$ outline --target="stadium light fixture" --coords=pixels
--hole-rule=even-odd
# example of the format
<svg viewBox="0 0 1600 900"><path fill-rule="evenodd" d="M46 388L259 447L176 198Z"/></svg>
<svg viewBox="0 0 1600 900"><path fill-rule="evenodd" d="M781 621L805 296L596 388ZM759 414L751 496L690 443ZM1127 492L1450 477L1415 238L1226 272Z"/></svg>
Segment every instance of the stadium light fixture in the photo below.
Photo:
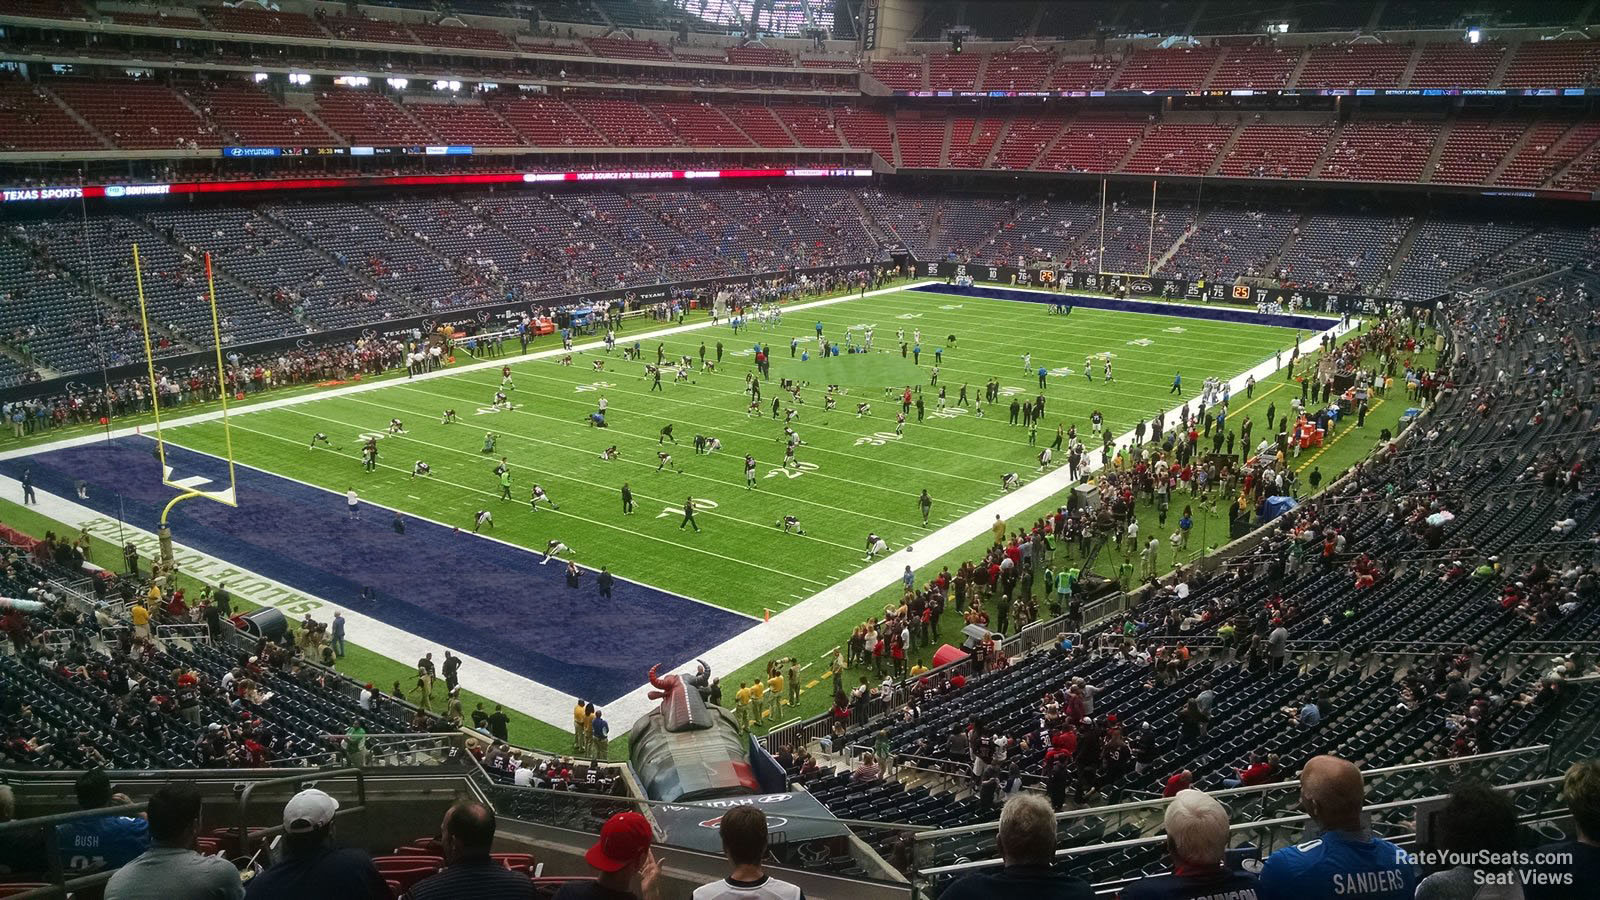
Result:
<svg viewBox="0 0 1600 900"><path fill-rule="evenodd" d="M461 82L457 80L445 80L441 79L433 82L433 88L438 91L459 91L461 87Z"/></svg>
<svg viewBox="0 0 1600 900"><path fill-rule="evenodd" d="M290 73L288 79L291 84L300 85L308 85L312 77L306 73Z"/></svg>
<svg viewBox="0 0 1600 900"><path fill-rule="evenodd" d="M1474 26L1466 29L1465 39L1468 44L1476 44L1480 43L1482 35L1480 28Z"/></svg>
<svg viewBox="0 0 1600 900"><path fill-rule="evenodd" d="M370 79L366 76L350 75L352 76L342 76L334 78L334 84L349 87L366 87L370 85Z"/></svg>
<svg viewBox="0 0 1600 900"><path fill-rule="evenodd" d="M1288 22L1281 22L1268 25L1268 32L1274 34L1288 34L1290 26Z"/></svg>
<svg viewBox="0 0 1600 900"><path fill-rule="evenodd" d="M385 80L389 87L396 90L403 90L407 88L409 80L405 78L395 77L390 77Z"/></svg>
<svg viewBox="0 0 1600 900"><path fill-rule="evenodd" d="M267 81L270 77L268 73L262 72L255 72L252 77L255 83L259 83Z"/></svg>

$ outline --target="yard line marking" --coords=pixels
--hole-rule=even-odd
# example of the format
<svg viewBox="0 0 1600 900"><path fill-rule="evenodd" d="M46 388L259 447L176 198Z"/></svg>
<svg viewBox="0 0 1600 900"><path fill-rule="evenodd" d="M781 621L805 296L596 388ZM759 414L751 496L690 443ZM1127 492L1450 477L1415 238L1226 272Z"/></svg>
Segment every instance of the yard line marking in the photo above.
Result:
<svg viewBox="0 0 1600 900"><path fill-rule="evenodd" d="M608 492L614 490L613 486L600 484L573 474L519 464L511 468L523 468L536 473L541 473L573 483L582 484ZM589 455L591 450L511 432L496 433L502 438L512 438L547 445ZM408 432L390 436L409 440L428 446L478 459L482 458L481 454L437 444L414 437ZM724 518L750 526L759 526L754 522L731 515L710 510L696 510L712 517ZM849 545L842 544L809 534L802 534L798 536L846 549L854 549ZM693 477L732 487L736 483L731 480L726 481L692 473L682 472ZM635 459L619 458L619 463L652 469L647 461ZM351 401L393 412L394 407L362 400ZM854 512L817 501L808 501L815 505L846 513ZM638 494L643 499L673 504L678 501ZM861 515L900 526L902 523L868 514ZM316 418L323 418L304 411L290 410L295 414ZM414 410L404 409L408 414Z"/></svg>
<svg viewBox="0 0 1600 900"><path fill-rule="evenodd" d="M935 564L940 558L988 532L996 514L1008 519L1065 491L1074 482L1064 465L1038 477L921 540L912 554L890 554L801 602L744 635L727 641L698 655L718 671L734 671L773 653L776 649L812 630L818 622L826 621L898 581L907 563L915 569ZM1275 361L1269 357L1253 368L1233 377L1228 383L1235 392L1242 393L1246 378L1253 374L1260 380L1275 371ZM609 706L648 712L648 684ZM1330 330L1340 335L1360 328L1360 320L1352 319L1348 327L1329 319ZM1316 351L1322 334L1316 332L1301 343L1302 355ZM1130 445L1133 437L1130 430L1116 439L1118 448ZM1103 468L1093 462L1083 468L1086 479ZM1177 415L1177 408L1162 415Z"/></svg>
<svg viewBox="0 0 1600 900"><path fill-rule="evenodd" d="M874 457L862 456L849 449L832 448L806 444L805 446L816 452L848 456L854 458L871 460L880 464L906 469L911 469L921 475L930 474L924 469L915 465ZM850 437L859 437L860 433L823 424L814 419L800 423L806 428L836 433ZM757 441L777 440L766 435L758 435L732 427L720 429L723 434L731 434ZM658 400L675 404L703 409L706 405L693 400L669 397L663 391ZM992 460L989 456L934 446L925 449L977 459ZM607 390L611 394L648 398L655 392L630 390L620 386ZM536 416L573 425L573 420L531 412L523 408L514 408L512 412ZM594 405L576 397L555 396L541 399L548 399L577 403L591 411ZM676 424L683 424L710 431L711 427L704 422L689 420L679 420ZM469 398L456 395L425 392L458 402L469 402ZM983 480L953 473L934 473L975 483ZM868 484L868 486L909 496L918 496L914 493L878 485ZM836 476L825 476L837 480L850 481ZM892 423L893 418L886 418L885 424ZM489 386L492 382L475 382ZM761 421L771 421L763 416ZM557 379L558 383L568 383ZM577 385L582 382L570 382Z"/></svg>
<svg viewBox="0 0 1600 900"><path fill-rule="evenodd" d="M766 571L788 578L792 578L815 584L826 584L826 582L819 581L768 567L757 563L732 557L703 548L687 544L683 544L642 531L637 531L598 520L591 519L574 513L568 513L557 510L550 510L557 515L568 516L575 519L632 535L637 535L646 539L667 544L671 546L727 560ZM243 463L236 464L243 466L313 487L340 496L344 495L337 490L326 488L295 478ZM470 493L490 497L499 497L497 493L490 491L486 491L449 481L441 479L435 483L447 484ZM734 613L752 619L757 619L758 617L699 599L689 597L685 598L698 603ZM291 439L245 427L236 425L236 427L246 431L290 443L298 444L297 440ZM380 467L392 470L397 472L408 471L402 467L379 463ZM186 447L190 451L221 459L215 455ZM500 541L510 546L515 546L525 550L530 549L507 541ZM446 527L454 527L430 518L428 521L433 521ZM376 503L369 504L381 508L390 509ZM680 596L685 596L672 591L663 591ZM660 590L643 582L637 582L656 589ZM709 513L709 510L704 511L696 510L702 513ZM526 469L531 468L526 466L517 466ZM428 518L421 516L412 516L416 518ZM309 415L300 411L301 415ZM488 537L483 534L478 537ZM326 421L338 421L330 419ZM310 416L314 418L322 417Z"/></svg>
<svg viewBox="0 0 1600 900"><path fill-rule="evenodd" d="M514 357L503 357L447 367L409 377L403 381L398 376L321 390L297 391L291 395L228 411L230 415L286 408L319 400L382 389L401 383L412 384L465 372L493 369L502 366L559 357L569 352L559 346ZM83 434L45 443L0 450L0 460L141 434L143 425L131 425L107 431L98 428ZM786 312L816 309L862 299L900 292L919 285L937 284L935 279L923 279L892 287L802 302L789 307ZM631 336L634 341L657 340L673 335L715 328L727 321L716 322L706 319L695 323L665 327ZM163 429L221 419L224 411L218 409L177 417L163 423ZM574 352L605 349L603 338L574 345Z"/></svg>
<svg viewBox="0 0 1600 900"><path fill-rule="evenodd" d="M863 482L839 476L817 472L812 473L823 479L843 482L858 487L873 488L910 497L916 497L915 493L868 482ZM561 417L532 412L523 407L512 407L511 412L518 413L569 425L576 424L573 420ZM585 448L579 448L542 438L537 438L527 435L514 435L520 438L558 446L587 453L592 452ZM610 432L635 437L647 442L650 435L646 433L634 432L618 427L608 426L606 430ZM467 398L452 394L447 394L410 388L418 392L458 402L467 402ZM766 442L775 441L778 439L764 436L755 436L744 432L721 430L723 434L735 434L755 440ZM853 510L840 510L854 513L871 518L875 518L898 525L904 525L905 523L895 520L883 518L864 513L857 513ZM743 487L742 481L711 479L719 483ZM805 447L825 452L845 453L845 451L831 451L827 448L816 447L808 443ZM673 424L684 424L694 426L703 426L704 423L681 421ZM352 402L361 402L384 408L382 404L374 403L370 401L356 400ZM593 404L577 401L583 404L584 408L593 410ZM828 506L815 501L809 501L816 505ZM902 463L902 467L916 468ZM405 409L408 413L416 411L411 409ZM831 506L827 508L837 509L841 508ZM963 476L950 476L954 477L965 477ZM708 432L712 429L706 428ZM696 476L702 478L706 476Z"/></svg>

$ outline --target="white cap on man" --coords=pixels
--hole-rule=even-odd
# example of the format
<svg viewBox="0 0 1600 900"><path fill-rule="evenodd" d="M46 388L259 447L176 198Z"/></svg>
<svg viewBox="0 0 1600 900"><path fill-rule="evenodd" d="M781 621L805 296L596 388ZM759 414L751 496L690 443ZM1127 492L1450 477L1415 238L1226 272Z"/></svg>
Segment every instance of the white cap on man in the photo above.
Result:
<svg viewBox="0 0 1600 900"><path fill-rule="evenodd" d="M331 824L339 805L338 801L323 791L316 789L306 789L293 796L284 807L284 828L287 833L308 833Z"/></svg>

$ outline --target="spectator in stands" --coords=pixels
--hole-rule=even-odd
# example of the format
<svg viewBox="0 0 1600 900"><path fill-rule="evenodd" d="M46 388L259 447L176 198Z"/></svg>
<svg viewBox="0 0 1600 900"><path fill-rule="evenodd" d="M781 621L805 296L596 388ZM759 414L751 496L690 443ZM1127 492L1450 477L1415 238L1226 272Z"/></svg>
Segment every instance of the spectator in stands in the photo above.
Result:
<svg viewBox="0 0 1600 900"><path fill-rule="evenodd" d="M1555 879L1563 883L1531 883L1524 887L1527 900L1572 900L1592 896L1595 884L1600 883L1600 759L1591 759L1574 763L1566 772L1562 793L1574 822L1576 836L1568 840L1540 847L1537 852L1547 859L1556 858L1570 859L1569 864L1551 866L1554 872L1567 877ZM1549 854L1564 854L1566 857L1553 857Z"/></svg>
<svg viewBox="0 0 1600 900"><path fill-rule="evenodd" d="M746 804L732 807L720 820L720 834L724 852L734 869L725 879L701 886L694 891L692 900L739 900L746 897L755 900L804 900L804 892L794 884L769 877L762 866L768 843L768 828L766 816L758 806Z"/></svg>
<svg viewBox="0 0 1600 900"><path fill-rule="evenodd" d="M440 826L440 838L445 864L443 871L417 883L409 891L410 900L449 900L453 898L482 898L486 900L521 900L533 897L533 885L527 874L506 868L490 856L496 830L496 820L493 811L478 802L462 801L451 806L446 812Z"/></svg>
<svg viewBox="0 0 1600 900"><path fill-rule="evenodd" d="M1361 824L1365 785L1355 764L1326 754L1312 758L1301 772L1301 807L1321 831L1320 838L1274 852L1263 865L1258 893L1259 900L1311 900L1355 893L1374 900L1410 900L1415 892L1416 875L1405 851L1388 841L1375 836Z"/></svg>
<svg viewBox="0 0 1600 900"><path fill-rule="evenodd" d="M1223 778L1224 787L1235 788L1243 786L1253 786L1272 783L1280 777L1279 754L1267 754L1264 760L1259 752L1251 755L1248 766L1235 770L1235 777Z"/></svg>
<svg viewBox="0 0 1600 900"><path fill-rule="evenodd" d="M985 871L966 876L955 882L941 894L941 900L986 900L1027 897L1031 900L1092 900L1094 894L1089 885L1080 879L1060 873L1052 867L1056 845L1056 820L1048 802L1037 794L1023 793L1011 797L1002 809L999 821L997 843L1005 865L999 872Z"/></svg>
<svg viewBox="0 0 1600 900"><path fill-rule="evenodd" d="M1439 833L1432 849L1451 854L1453 858L1464 859L1484 853L1508 854L1518 850L1516 810L1507 796L1484 783L1473 781L1455 786L1442 812L1434 817ZM1427 876L1418 884L1416 900L1473 900L1483 887L1494 885L1494 897L1521 896L1521 884L1515 868L1461 864Z"/></svg>
<svg viewBox="0 0 1600 900"><path fill-rule="evenodd" d="M1186 769L1172 775L1165 781L1162 796L1168 798L1175 797L1179 793L1191 787L1194 781L1194 773L1190 770Z"/></svg>
<svg viewBox="0 0 1600 900"><path fill-rule="evenodd" d="M10 833L0 843L0 878L7 878L21 874L39 871L45 858L42 837L36 829ZM7 785L0 785L0 823L12 821L15 817L15 797L11 787Z"/></svg>
<svg viewBox="0 0 1600 900"><path fill-rule="evenodd" d="M60 856L66 869L74 876L121 867L147 850L150 842L148 823L143 817L106 815L78 820L56 826L56 835ZM95 768L84 772L77 780L75 786L79 810L90 810L132 803L125 795L112 793L109 777L103 769Z"/></svg>
<svg viewBox="0 0 1600 900"><path fill-rule="evenodd" d="M864 783L878 780L882 775L882 770L875 755L870 751L862 754L861 763L854 771L851 778L853 783Z"/></svg>
<svg viewBox="0 0 1600 900"><path fill-rule="evenodd" d="M202 799L192 784L176 783L159 788L150 798L146 814L152 846L137 858L117 870L108 883L105 893L106 900L240 900L244 894L239 870L222 856L203 856L192 849L197 836Z"/></svg>
<svg viewBox="0 0 1600 900"><path fill-rule="evenodd" d="M1219 802L1201 791L1186 788L1165 809L1164 824L1167 851L1174 869L1170 874L1147 877L1125 888L1121 894L1121 900L1193 900L1210 897L1253 897L1256 884L1255 876L1227 868L1223 858L1229 842L1229 820L1227 812Z"/></svg>
<svg viewBox="0 0 1600 900"><path fill-rule="evenodd" d="M660 867L651 850L653 834L650 822L637 812L628 811L612 815L602 827L599 839L585 855L586 862L600 873L594 882L574 882L563 885L554 900L618 900L622 898L639 898L643 900L657 900L659 893L657 883ZM632 891L632 884L637 874L640 890Z"/></svg>
<svg viewBox="0 0 1600 900"><path fill-rule="evenodd" d="M391 900L390 890L368 855L360 849L335 847L332 840L334 816L339 806L338 801L321 790L307 789L296 794L283 808L283 856L250 881L246 893L248 900Z"/></svg>

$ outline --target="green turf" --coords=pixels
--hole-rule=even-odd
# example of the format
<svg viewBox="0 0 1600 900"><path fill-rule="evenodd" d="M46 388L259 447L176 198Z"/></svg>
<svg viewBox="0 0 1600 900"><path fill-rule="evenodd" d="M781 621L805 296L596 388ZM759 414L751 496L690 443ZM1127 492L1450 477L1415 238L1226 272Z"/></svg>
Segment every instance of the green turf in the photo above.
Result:
<svg viewBox="0 0 1600 900"><path fill-rule="evenodd" d="M341 493L353 485L367 500L451 524L469 526L475 509L497 509L495 536L536 550L558 537L586 564L752 615L780 610L861 568L866 533L877 532L896 550L997 496L1002 472L1036 473L1035 452L1023 427L1007 425L1005 403L1037 394L1037 377L1023 373L1021 354L1032 353L1032 365L1071 373L1048 378L1046 419L1037 436L1041 446L1051 441L1056 423L1076 424L1089 446L1089 413L1098 408L1116 434L1175 402L1167 393L1175 367L1182 367L1191 393L1205 375L1232 376L1294 343L1294 330L1085 309L1063 318L1036 306L1006 301L899 293L789 314L778 329L733 334L725 327L685 333L660 341L668 358L724 347L719 371L674 384L670 373L654 392L641 364L597 351L576 355L573 365L513 359L513 411L485 412L499 384L498 370L480 370L278 409L241 412L232 419L234 454L242 462ZM846 326L874 324L876 353L804 361L790 355L791 337L812 351L818 316L830 340L842 339ZM951 408L963 382L976 398L987 378L997 377L1008 394L981 419L968 409L937 410L937 389L928 384L937 346L943 349L940 383L948 387ZM792 402L777 386L783 376L809 381L795 428L804 440L797 468L783 468L782 419L771 418L771 399L779 396L780 412ZM775 360L759 415L749 415L743 389L757 340L771 346ZM224 446L220 421L167 430L169 441L219 454ZM928 418L919 424L913 411L901 435L895 435L898 404L885 399L885 390L909 384L921 388ZM384 433L391 416L403 419L408 433L382 437L378 472L363 473L357 451L362 433ZM658 470L659 428L675 425L674 461L682 471ZM513 500L503 502L492 467L505 456L513 474ZM909 344L922 329L921 366L901 357L895 331L901 327ZM699 506L700 534L680 529L679 509L691 495ZM527 510L532 484L542 484L561 510ZM602 395L609 399L609 429L591 428L585 418ZM720 437L723 451L698 457L691 448L696 432ZM747 451L758 459L756 490L745 490L741 461ZM935 500L930 526L923 527L915 499L925 487ZM823 411L823 386L835 382L843 389L836 412ZM639 511L622 517L618 489L630 482ZM786 513L800 517L805 535L784 534L775 524ZM308 449L309 437L325 431L337 449ZM1101 353L1113 354L1115 382L1102 381ZM496 454L480 452L487 429L499 434ZM432 477L409 477L418 458L432 465ZM598 458L609 443L620 447L619 461ZM439 423L447 406L458 411L459 424ZM644 359L654 361L657 341L643 346ZM857 418L856 403L870 402L870 416ZM1092 354L1091 379L1082 376L1083 359Z"/></svg>
<svg viewBox="0 0 1600 900"><path fill-rule="evenodd" d="M588 358L580 355L570 370L548 362L515 362L518 402L534 402L533 412L549 412L549 418L526 418L511 414L473 416L469 410L493 394L499 375L488 372L467 373L414 386L475 402L418 395L402 384L355 398L331 398L313 404L317 419L260 412L236 419L254 431L234 433L241 460L338 489L361 474L350 445L335 477L319 482L305 473L328 469L326 452L308 453L301 441L313 430L381 430L394 408L418 438L447 440L466 447L426 453L440 479L447 458L472 482L460 510L492 502L491 464L477 455L481 431L471 420L518 421L518 428L498 427L502 435L523 431L501 447L509 454L519 441L586 466L604 442L617 442L631 456L653 456L659 416L637 416L629 411L658 403L678 410L679 438L693 438L690 416L724 440L724 456L696 460L688 447L675 455L693 474L657 479L704 485L712 475L738 503L742 481L734 435L768 448L757 456L766 463L778 446L764 439L781 428L770 420L770 397L760 422L745 417L741 388L750 359L727 356L722 372L708 379L697 374L694 385L666 385L661 397L651 398L635 364L594 377L587 369ZM1086 429L1087 410L1101 408L1114 432L1124 431L1141 412L1168 408L1172 360L1181 360L1190 394L1206 374L1232 376L1294 340L1287 330L1222 325L1163 317L1078 310L1065 319L1021 304L900 294L819 309L829 337L841 336L844 325L877 323L875 342L879 348L893 348L895 327L922 328L928 352L954 330L958 347L947 352L942 371L953 389L957 372L977 390L986 377L999 376L1005 385L1033 389L1037 380L1022 377L1020 354L1024 348L1034 353L1034 364L1071 369L1071 377L1050 379L1048 426L1063 419ZM806 501L846 507L862 515L879 515L862 503L870 498L907 535L923 534L914 503L916 468L982 472L974 486L953 478L951 488L936 490L935 527L996 494L991 475L1006 467L1027 473L1032 454L1021 431L991 414L980 422L969 414L908 424L904 438L874 437L877 431L894 432L878 380L903 381L906 364L895 353L790 363L786 352L790 336L811 337L817 317L792 312L779 330L731 337L726 328L696 331L665 341L667 352L696 354L703 339L712 355L719 339L730 353L760 339L774 347L774 378L792 370L817 384L839 383L855 394L872 394L873 420L855 420L854 401L840 400L840 410L819 423L813 413L821 406L816 387L804 393L809 402L797 427L812 446L801 449L801 459L821 459L831 473L837 460L853 482L823 479L821 469L796 479L776 476L748 500L763 518L797 508L811 531L819 517ZM898 585L870 597L778 649L773 656L796 656L806 668L800 705L784 709L784 717L810 715L827 709L829 690L822 657L861 621L899 596ZM1303 476L1316 465L1329 481L1369 451L1381 428L1393 428L1408 403L1401 394L1378 401L1369 416L1367 429L1344 428L1327 448L1296 461ZM859 563L858 540L865 532L858 523L842 549L790 536L777 557L755 556L787 571L817 571L831 582ZM642 509L625 527L656 528L668 541L710 539L710 547L743 547L767 528L708 528L702 535L676 534L677 517L652 520ZM593 530L609 543L625 532L570 520L568 498L598 491L600 506L594 518L621 523L612 491L553 479L545 485L563 504L563 526ZM683 592L724 602L710 593L726 578L767 580L733 563L696 556ZM568 391L589 380L608 380L617 386L606 389L616 426L604 437L569 419L587 412L593 392ZM1230 416L1236 421L1246 414L1260 421L1269 401L1283 409L1299 387L1275 376L1259 385L1254 399L1235 398ZM369 499L379 500L410 491L408 453L386 450L380 488L356 482ZM410 667L361 650L339 666L356 677L386 684L410 674ZM559 751L570 747L570 737L558 729L516 714L510 728L515 743ZM665 544L641 538L628 549L649 554L642 580L660 584L680 576ZM1182 559L1197 557L1205 544L1222 544L1225 518L1197 509L1195 539ZM515 515L501 516L498 537L542 547L540 534L524 507ZM1116 352L1116 384L1104 386L1097 362L1092 383L1081 376L1084 353ZM10 503L2 503L0 513L9 523L36 534L59 525ZM974 558L987 543L986 535L956 549L930 568ZM468 426L436 426L439 405L453 403ZM905 493L891 494L855 486L879 478L908 485ZM729 688L760 673L763 661L722 676ZM206 450L205 428L181 431L180 442ZM1138 509L1144 534L1160 534L1153 510ZM1122 556L1109 547L1096 570L1112 574ZM631 475L637 492L654 477L635 461ZM1052 498L1012 521L1029 521L1059 504ZM779 593L776 604L727 602L739 609L782 604L786 595ZM582 452L550 449L553 444L581 442ZM1174 555L1163 545L1161 566L1170 568ZM624 756L623 741L612 741L612 758ZM880 522L871 526L895 542L888 526ZM621 467L593 460L602 474ZM1057 561L1073 559L1073 550L1062 547ZM816 588L804 583L790 593L810 593ZM256 426L257 418L278 422L268 429ZM720 520L702 512L703 526ZM953 616L944 626L947 638L954 629ZM947 509L945 503L965 503L961 509ZM109 543L96 552L115 554ZM896 318L921 313L918 319Z"/></svg>

